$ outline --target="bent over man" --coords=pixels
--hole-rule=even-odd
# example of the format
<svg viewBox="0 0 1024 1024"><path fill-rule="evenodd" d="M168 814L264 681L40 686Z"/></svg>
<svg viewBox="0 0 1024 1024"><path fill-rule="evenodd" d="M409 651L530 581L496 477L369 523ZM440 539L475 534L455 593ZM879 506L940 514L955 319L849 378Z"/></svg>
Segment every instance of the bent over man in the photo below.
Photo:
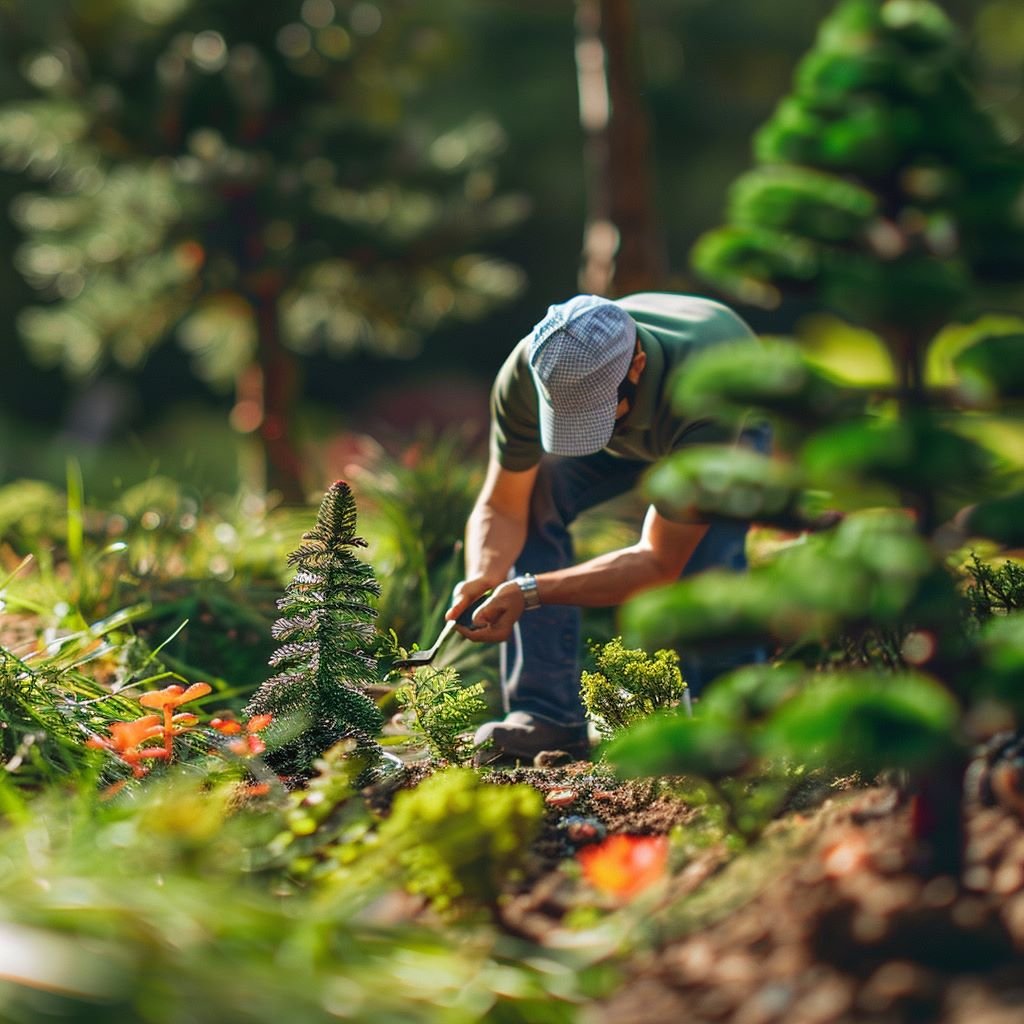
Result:
<svg viewBox="0 0 1024 1024"><path fill-rule="evenodd" d="M457 587L446 617L452 619L490 590L490 597L474 612L474 628L458 630L476 642L502 642L502 683L506 717L480 727L475 742L492 741L494 759L528 759L543 750L559 749L584 758L588 753L587 728L579 691L580 607L616 606L635 593L712 566L745 568L745 524L681 521L655 506L649 507L637 543L576 564L569 526L581 512L630 490L651 463L684 446L733 440L736 432L708 419L689 420L673 410L668 385L695 352L715 344L752 338L752 331L731 309L702 297L644 292L614 301L585 294L549 308L547 315L514 348L496 377L491 396L490 456L486 477L465 529L465 578ZM683 671L693 693L725 667L683 654ZM746 431L742 441L764 450L768 442L763 429Z"/></svg>

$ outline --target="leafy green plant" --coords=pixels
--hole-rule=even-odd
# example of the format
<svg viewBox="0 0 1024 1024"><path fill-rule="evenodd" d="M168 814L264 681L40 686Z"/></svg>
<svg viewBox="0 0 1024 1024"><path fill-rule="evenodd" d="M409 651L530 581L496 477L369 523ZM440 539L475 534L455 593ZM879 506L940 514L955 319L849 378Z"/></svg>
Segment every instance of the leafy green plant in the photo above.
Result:
<svg viewBox="0 0 1024 1024"><path fill-rule="evenodd" d="M583 671L581 678L581 695L586 713L594 719L603 736L609 737L658 711L675 707L685 698L686 686L679 668L679 656L674 650L660 649L651 656L641 649L625 649L620 636L604 644L591 649L597 671Z"/></svg>
<svg viewBox="0 0 1024 1024"><path fill-rule="evenodd" d="M383 851L400 865L408 889L429 899L437 910L457 912L481 906L498 915L498 902L506 884L523 868L531 840L538 831L543 815L543 799L535 788L523 785L497 785L484 782L476 772L463 768L448 768L431 776L414 789L396 794L391 814L379 828L379 841Z"/></svg>
<svg viewBox="0 0 1024 1024"><path fill-rule="evenodd" d="M356 557L353 550L366 544L356 533L356 508L350 489L342 480L330 486L320 505L314 528L302 536L302 544L288 559L296 570L279 605L282 615L272 628L279 646L270 663L280 671L262 684L247 706L248 715L272 714L274 719L266 735L268 763L284 775L303 777L310 773L314 760L341 739L354 738L360 753L372 766L382 759L375 737L383 721L380 712L364 688L377 682L375 611L371 601L380 591L371 568Z"/></svg>
<svg viewBox="0 0 1024 1024"><path fill-rule="evenodd" d="M410 678L395 691L395 698L405 713L406 721L415 737L422 737L435 758L455 764L462 764L471 753L472 745L466 734L468 729L487 713L487 703L483 700L484 686L481 682L467 686L461 685L457 671L451 667L436 669L429 665L415 670Z"/></svg>
<svg viewBox="0 0 1024 1024"><path fill-rule="evenodd" d="M705 235L696 245L692 260L700 273L746 301L773 307L783 292L812 294L841 314L878 330L891 346L900 368L919 367L912 338L941 326L980 282L1005 282L1024 272L1021 256L1022 227L1011 211L1024 179L1020 157L994 118L983 111L969 88L962 43L954 26L937 4L896 0L844 0L822 25L814 46L797 68L792 89L753 140L757 166L736 181L729 197L728 224Z"/></svg>

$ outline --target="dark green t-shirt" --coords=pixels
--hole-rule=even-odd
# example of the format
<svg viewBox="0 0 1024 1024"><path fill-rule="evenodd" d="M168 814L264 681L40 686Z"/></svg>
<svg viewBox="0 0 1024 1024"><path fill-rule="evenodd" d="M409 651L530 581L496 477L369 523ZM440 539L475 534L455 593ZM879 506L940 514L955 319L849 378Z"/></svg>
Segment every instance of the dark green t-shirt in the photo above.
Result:
<svg viewBox="0 0 1024 1024"><path fill-rule="evenodd" d="M736 313L719 303L700 297L662 293L638 293L616 301L637 324L637 335L647 359L631 409L623 425L604 450L613 455L650 463L687 444L728 441L735 432L708 419L690 420L673 410L668 382L693 352L718 343L745 340L755 337L751 329ZM512 471L525 471L538 463L542 455L538 418L538 395L528 362L530 339L529 334L516 345L498 373L491 394L491 454L503 468Z"/></svg>

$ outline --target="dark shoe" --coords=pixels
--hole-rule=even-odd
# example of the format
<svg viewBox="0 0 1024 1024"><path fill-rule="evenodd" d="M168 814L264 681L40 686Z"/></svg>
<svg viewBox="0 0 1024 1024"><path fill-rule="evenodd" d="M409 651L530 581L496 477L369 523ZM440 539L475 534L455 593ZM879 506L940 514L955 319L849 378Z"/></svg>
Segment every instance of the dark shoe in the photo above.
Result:
<svg viewBox="0 0 1024 1024"><path fill-rule="evenodd" d="M480 751L474 761L478 766L519 761L532 764L539 753L553 751L564 751L577 761L589 758L590 749L585 726L561 726L520 711L508 713L503 721L487 722L479 728L474 737L474 744L478 747L490 741L488 749Z"/></svg>

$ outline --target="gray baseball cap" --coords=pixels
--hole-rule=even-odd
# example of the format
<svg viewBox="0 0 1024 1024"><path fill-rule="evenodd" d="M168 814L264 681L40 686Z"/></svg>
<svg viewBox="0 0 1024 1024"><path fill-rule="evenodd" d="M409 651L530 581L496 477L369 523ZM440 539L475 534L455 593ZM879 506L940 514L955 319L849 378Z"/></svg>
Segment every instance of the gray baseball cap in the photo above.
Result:
<svg viewBox="0 0 1024 1024"><path fill-rule="evenodd" d="M579 295L563 303L551 306L546 315L533 329L529 349L529 363L538 394L541 444L546 453L576 457L595 453L606 446L613 434L619 387L632 361L636 340L636 325L630 316L611 300L595 295Z"/></svg>

